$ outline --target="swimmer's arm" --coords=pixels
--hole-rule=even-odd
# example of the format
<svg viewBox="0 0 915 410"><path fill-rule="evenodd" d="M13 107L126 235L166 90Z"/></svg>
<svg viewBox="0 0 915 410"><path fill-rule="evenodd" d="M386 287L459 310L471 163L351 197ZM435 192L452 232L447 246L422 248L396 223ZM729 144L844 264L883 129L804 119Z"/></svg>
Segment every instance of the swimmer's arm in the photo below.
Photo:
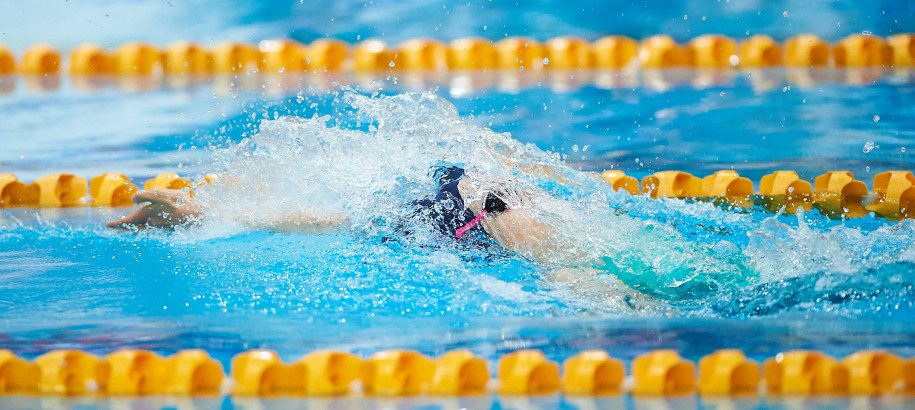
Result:
<svg viewBox="0 0 915 410"><path fill-rule="evenodd" d="M180 225L197 225L207 216L204 207L192 198L188 192L178 190L160 189L142 190L135 194L132 199L136 204L145 204L142 208L129 215L107 223L108 228L144 228L148 227L172 229ZM239 221L252 228L290 233L327 233L343 231L349 229L349 217L343 213L328 214L319 214L302 211L270 216L261 216L252 211L239 217Z"/></svg>
<svg viewBox="0 0 915 410"><path fill-rule="evenodd" d="M515 209L506 211L492 217L487 216L482 222L484 228L491 237L506 248L545 263L555 262L555 258L559 255L568 254L568 250L563 250L555 240L557 236L556 228L552 225L538 220L525 210L521 209Z"/></svg>
<svg viewBox="0 0 915 410"><path fill-rule="evenodd" d="M543 279L553 287L557 285L565 286L581 299L598 301L601 306L609 308L627 308L640 311L651 309L664 309L663 303L653 297L629 287L613 275L596 269L584 267L563 268L546 271L543 275Z"/></svg>
<svg viewBox="0 0 915 410"><path fill-rule="evenodd" d="M349 216L343 213L323 214L317 214L305 211L293 212L262 218L245 218L244 223L252 228L277 232L288 233L300 233L311 234L332 233L345 231L350 229L350 221Z"/></svg>

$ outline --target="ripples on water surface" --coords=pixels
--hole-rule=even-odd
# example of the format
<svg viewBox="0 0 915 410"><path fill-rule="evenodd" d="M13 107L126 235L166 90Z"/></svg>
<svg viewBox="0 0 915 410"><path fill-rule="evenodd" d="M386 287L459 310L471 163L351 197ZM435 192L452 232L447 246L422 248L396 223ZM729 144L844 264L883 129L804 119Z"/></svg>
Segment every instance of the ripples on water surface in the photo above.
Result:
<svg viewBox="0 0 915 410"><path fill-rule="evenodd" d="M296 207L351 212L354 229L331 235L275 234L225 222L177 232L120 233L102 229L101 221L124 210L3 211L0 232L0 274L4 295L0 317L10 334L6 344L27 355L70 344L103 351L128 344L167 350L200 345L227 356L241 349L262 345L292 355L317 347L340 346L367 353L386 347L412 347L431 353L465 345L489 356L523 346L542 348L559 357L588 346L613 347L625 358L654 347L673 347L697 356L716 346L741 346L761 357L782 348L827 346L837 354L864 347L908 347L911 331L915 223L868 218L833 221L818 214L773 216L764 212L731 212L706 203L648 199L613 193L581 171L617 168L639 177L658 170L677 169L701 175L730 167L755 180L775 169L796 169L807 180L830 169L850 169L863 181L887 169L914 169L907 147L913 140L911 84L880 83L866 87L831 83L808 87L755 89L750 80L738 76L732 84L699 89L683 85L662 92L648 87L604 89L589 85L557 94L546 85L506 93L492 89L458 97L443 88L436 94L397 94L372 98L348 91L267 94L246 92L215 98L205 90L153 91L133 106L134 94L110 90L92 94L25 95L0 99L18 121L26 121L29 101L39 101L42 110L58 120L45 127L12 126L23 138L0 158L4 168L27 180L51 171L72 170L88 176L107 171L125 171L139 181L163 169L190 175L226 170L241 184L200 189L199 198L212 204L222 222L253 207L268 213ZM462 164L475 171L518 177L524 185L545 190L561 200L542 199L543 216L570 234L561 239L593 259L608 255L619 263L617 274L641 295L616 286L604 276L558 279L547 272L576 265L557 254L553 264L537 264L515 255L440 242L419 226L416 237L388 240L411 199L431 191L428 165L443 160ZM112 116L97 107L117 107L124 114ZM877 147L865 153L862 148L869 140ZM714 334L714 347L703 343Z"/></svg>
<svg viewBox="0 0 915 410"><path fill-rule="evenodd" d="M277 349L287 360L317 348L334 347L367 354L386 348L414 348L430 355L465 346L490 359L517 348L539 348L557 360L587 348L605 348L624 360L653 348L674 348L693 360L719 347L739 347L758 360L792 348L817 348L839 357L862 348L886 348L910 358L913 352L913 224L868 217L846 221L829 220L816 213L774 216L762 211L729 212L710 204L617 195L583 173L615 167L639 178L659 170L683 170L699 176L730 168L755 181L776 169L794 169L807 181L829 170L847 169L869 184L875 174L892 169L914 170L915 94L909 71L748 72L700 73L671 71L661 73L569 73L365 78L312 76L220 78L199 82L170 79L156 85L134 80L93 84L0 78L0 172L13 172L27 182L50 172L72 172L89 177L105 172L124 172L138 182L165 171L196 177L210 171L229 171L237 184L198 190L198 196L213 206L216 223L176 232L119 233L103 229L102 222L128 210L1 210L0 223L0 344L30 358L53 348L76 347L102 353L129 346L170 353L179 348L203 347L226 364L233 353L256 347ZM915 4L897 1L790 3L676 1L656 9L641 3L593 2L577 8L562 2L346 2L166 2L147 0L74 5L18 4L0 15L1 41L17 53L42 40L66 50L85 41L111 48L136 39L162 45L178 40L209 42L287 37L306 42L329 35L350 42L381 36L392 45L409 38L480 36L492 40L521 34L539 40L571 34L591 40L608 33L641 38L663 32L682 42L708 32L739 38L768 33L780 41L805 31L831 42L865 30L881 37L912 30ZM560 239L585 261L555 255L545 265L493 249L483 250L440 240L420 224L408 238L395 229L411 199L429 192L428 165L441 160L462 163L473 171L516 176L526 187L546 190L558 199L540 196L541 216L569 233ZM267 213L298 207L353 214L352 230L328 235L281 234L251 230L230 220L252 208ZM613 258L618 276L640 293L617 286L604 275L565 276L548 274L607 256ZM335 81L359 90L345 96ZM400 94L431 89L429 94Z"/></svg>

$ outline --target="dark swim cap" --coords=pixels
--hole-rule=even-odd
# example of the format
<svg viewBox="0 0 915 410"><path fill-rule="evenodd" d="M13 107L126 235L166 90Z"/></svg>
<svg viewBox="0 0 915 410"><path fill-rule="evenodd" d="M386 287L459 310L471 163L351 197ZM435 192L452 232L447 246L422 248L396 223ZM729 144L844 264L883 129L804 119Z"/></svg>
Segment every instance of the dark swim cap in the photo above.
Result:
<svg viewBox="0 0 915 410"><path fill-rule="evenodd" d="M459 180L465 175L464 169L456 166L441 166L433 168L432 177L439 185L438 191L434 197L419 200L414 202L418 212L428 219L431 224L441 233L450 236L454 236L457 229L469 223L474 217L473 213L467 209L458 189Z"/></svg>
<svg viewBox="0 0 915 410"><path fill-rule="evenodd" d="M456 166L438 166L433 168L432 175L434 179L440 187L460 179L465 175L464 169Z"/></svg>

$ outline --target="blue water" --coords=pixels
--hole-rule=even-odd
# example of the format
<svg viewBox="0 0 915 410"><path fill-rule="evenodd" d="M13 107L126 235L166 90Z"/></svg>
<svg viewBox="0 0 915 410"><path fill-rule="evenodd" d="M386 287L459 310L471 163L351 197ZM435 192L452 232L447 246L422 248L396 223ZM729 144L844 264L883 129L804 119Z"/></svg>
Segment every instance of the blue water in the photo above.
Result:
<svg viewBox="0 0 915 410"><path fill-rule="evenodd" d="M132 210L1 210L0 219L0 345L28 358L56 348L75 347L102 353L129 346L169 353L185 348L204 348L227 365L231 355L250 348L272 348L288 360L318 348L338 348L366 355L385 348L412 348L431 355L465 347L490 360L518 348L539 348L558 361L586 348L603 348L626 360L653 348L675 348L691 360L722 347L739 347L759 361L787 349L815 348L840 357L863 348L884 348L905 356L915 356L913 223L868 217L846 221L831 220L817 213L778 216L759 210L734 212L706 203L649 199L612 193L583 172L615 168L639 177L670 168L700 175L731 168L754 180L777 169L794 169L807 181L829 170L848 169L868 184L879 171L915 169L915 89L908 73L813 72L807 82L786 71L727 72L708 82L687 71L637 75L610 88L597 72L521 77L526 86L515 88L499 74L483 75L477 88L450 87L452 78L338 78L345 88L317 76L259 79L209 80L188 88L168 84L138 93L119 83L84 92L65 78L57 90L36 92L23 79L4 79L15 88L0 98L0 170L29 181L50 172L72 172L89 177L105 172L124 172L139 183L162 171L195 177L224 169L250 183L251 191L201 193L232 208L271 210L300 204L349 209L357 223L349 231L323 235L282 234L215 224L173 232L119 232L103 229L103 222ZM898 2L872 2L854 7L841 2L805 5L731 1L713 5L677 1L664 10L642 10L643 5L613 5L613 13L546 2L523 5L449 3L428 5L338 2L328 9L292 2L284 7L218 8L198 25L182 24L199 7L140 1L129 5L149 12L125 19L126 6L112 3L72 13L72 3L53 10L56 18L80 22L41 34L62 48L88 39L110 46L137 38L163 43L180 38L214 41L289 36L305 41L327 34L351 41L381 35L391 43L422 34L444 39L473 34L493 39L520 34L542 39L562 33L594 38L611 31L640 37L662 31L682 40L705 32L771 34L780 39L808 30L830 40L864 29L883 36L913 28L913 6ZM558 196L557 218L579 221L567 226L578 241L625 263L618 276L638 292L609 286L606 275L591 275L574 284L548 275L569 263L538 263L509 252L399 237L385 241L406 202L430 190L424 173L436 156L494 172L512 172L474 150L487 143L516 150L519 164L543 163L566 181L522 175L525 183ZM35 6L26 5L0 17L3 28L25 25ZM37 39L7 29L0 39L20 50ZM175 31L125 29L124 24L142 28L165 15ZM90 29L87 22L105 18L119 21ZM303 125L282 116L309 119L329 116ZM349 193L334 193L335 181L341 181Z"/></svg>
<svg viewBox="0 0 915 410"><path fill-rule="evenodd" d="M536 347L559 359L584 348L602 347L625 359L652 348L673 347L694 359L719 347L739 346L761 359L788 348L819 348L840 356L864 347L880 347L911 355L913 297L911 221L893 222L871 217L839 222L817 214L775 216L763 211L737 213L706 204L608 194L609 206L639 221L654 221L673 230L673 242L654 250L660 258L681 256L665 246L708 248L714 262L750 266L748 275L725 267L720 274L707 273L672 288L671 277L624 276L625 282L656 298L623 303L620 294L605 294L597 283L575 287L543 277L550 268L506 252L383 240L365 229L329 235L280 234L246 229L224 232L203 227L180 232L121 233L104 229L102 222L129 210L3 210L0 234L0 274L3 280L2 322L8 336L3 345L29 357L53 348L76 346L101 353L125 346L149 348L167 353L180 348L204 347L225 362L236 352L253 347L272 347L289 358L317 348L336 347L367 354L385 348L408 347L432 354L466 346L489 358L522 347ZM559 151L572 169L621 168L636 176L663 169L681 169L701 175L714 169L733 167L753 178L778 168L798 169L805 178L836 168L851 168L859 177L912 163L898 147L912 140L896 100L909 99L906 86L849 87L837 85L806 91L754 91L751 87L738 85L704 90L683 87L660 93L649 89L605 90L588 87L562 94L537 87L514 95L489 91L478 96L453 99L463 117L544 149ZM191 176L219 167L224 158L212 159L214 146L232 147L259 127L248 112L301 116L340 113L329 125L359 128L354 111L339 94L322 93L237 103L242 111L175 135L154 135L123 146L112 162L84 164L80 158L58 154L59 166L38 168L38 173L83 166L109 170L131 158L166 158L165 165L148 165L147 174L177 168L167 159L190 152L196 156L180 171ZM840 114L854 108L835 100L851 92L867 94L881 121ZM843 141L856 132L881 146L865 155L860 142L809 144L798 135ZM546 181L539 185L572 202L591 191ZM765 113L780 125L732 123L734 117L758 118ZM114 157L101 142L84 154ZM885 149L899 152L871 162L867 159ZM27 177L34 162L11 171ZM114 101L132 98L113 92L104 98ZM610 128L622 139L599 137ZM834 120L806 121L828 113ZM73 94L74 100L98 97Z"/></svg>

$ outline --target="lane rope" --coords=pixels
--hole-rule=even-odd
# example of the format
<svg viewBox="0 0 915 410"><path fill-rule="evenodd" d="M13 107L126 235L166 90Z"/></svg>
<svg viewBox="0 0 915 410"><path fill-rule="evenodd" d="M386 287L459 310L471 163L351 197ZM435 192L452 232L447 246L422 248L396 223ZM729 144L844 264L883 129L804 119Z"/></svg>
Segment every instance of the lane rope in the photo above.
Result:
<svg viewBox="0 0 915 410"><path fill-rule="evenodd" d="M705 356L696 364L683 358L674 350L654 350L633 358L628 376L623 362L600 350L583 351L559 364L550 360L539 350L519 350L499 357L496 377L492 376L486 361L467 350L452 350L435 359L411 350L390 350L379 352L365 359L347 352L327 350L310 353L291 363L284 363L275 352L268 350L251 350L234 355L229 374L203 350L182 350L168 357L146 350L120 350L101 357L79 350L52 350L28 362L7 350L0 350L0 395L137 396L155 395L184 396L226 395L260 397L325 397L334 396L397 397L424 395L447 396L466 396L492 393L510 396L529 396L561 393L571 396L594 396L627 393L639 396L683 396L697 393L704 396L744 396L762 394L773 396L873 396L915 392L915 358L907 360L885 351L875 350L860 351L839 360L817 351L798 350L781 353L759 364L737 349L720 350Z"/></svg>
<svg viewBox="0 0 915 410"><path fill-rule="evenodd" d="M816 177L813 184L800 178L795 171L780 170L762 177L755 189L752 181L731 170L720 170L702 179L681 171L660 171L645 177L641 181L618 170L607 170L594 176L610 186L614 191L657 198L672 198L709 201L725 205L730 209L760 208L773 213L785 212L793 214L802 209L809 211L816 209L832 219L864 217L872 212L879 217L893 220L915 218L915 176L909 171L887 171L874 176L870 191L865 182L856 180L850 171L831 171ZM133 205L131 198L139 189L125 174L107 173L88 179L73 174L59 173L48 174L30 183L21 182L12 173L0 173L0 208L120 207ZM220 175L208 174L196 182L172 173L162 173L144 183L143 188L184 189L192 193L194 188L219 181Z"/></svg>
<svg viewBox="0 0 915 410"><path fill-rule="evenodd" d="M872 35L853 34L831 45L812 34L801 34L780 43L765 35L757 35L741 41L720 35L705 34L680 45L668 35L655 35L639 41L624 36L610 35L590 42L578 37L560 36L541 42L525 37L511 37L494 42L480 38L460 38L447 43L429 38L410 39L393 47L378 39L370 39L353 44L333 39L320 39L306 45L290 39L265 40L256 45L236 42L226 42L210 48L191 42L179 41L162 48L149 43L131 42L110 50L88 43L72 48L66 61L56 48L45 43L29 46L17 62L10 49L0 45L0 75L44 75L65 72L73 76L101 75L140 76L157 74L189 76L210 76L215 74L286 73L353 71L383 72L491 70L595 70L693 68L742 68L800 67L807 68L915 67L915 34L904 33L884 38Z"/></svg>

